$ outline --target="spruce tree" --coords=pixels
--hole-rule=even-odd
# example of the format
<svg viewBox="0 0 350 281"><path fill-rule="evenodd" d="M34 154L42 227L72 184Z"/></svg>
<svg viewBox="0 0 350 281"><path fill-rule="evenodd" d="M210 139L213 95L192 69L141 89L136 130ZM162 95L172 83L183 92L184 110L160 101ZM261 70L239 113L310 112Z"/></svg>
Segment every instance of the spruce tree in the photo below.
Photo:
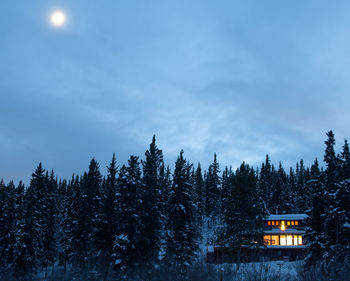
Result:
<svg viewBox="0 0 350 281"><path fill-rule="evenodd" d="M124 164L119 171L117 193L117 213L116 217L118 222L114 241L113 254L115 268L123 280L133 280L137 275L136 273L140 268L143 269L143 261L144 257L140 256L146 251L147 241L143 234L143 227L141 219L143 214L142 206L142 187L140 163L137 156L131 156L128 162L128 168Z"/></svg>
<svg viewBox="0 0 350 281"><path fill-rule="evenodd" d="M198 163L195 173L194 177L195 181L194 180L195 190L195 196L196 194L195 201L197 209L197 219L199 223L200 229L202 229L203 225L203 218L205 213L204 202L204 181L202 173L202 171L200 163Z"/></svg>
<svg viewBox="0 0 350 281"><path fill-rule="evenodd" d="M262 232L262 219L266 216L266 211L264 205L257 192L257 180L254 169L243 162L240 167L235 173L232 180L232 185L228 195L225 213L225 227L223 236L225 237L225 244L236 251L237 255L237 262L241 262L241 247L253 247L257 245L256 242L261 242Z"/></svg>
<svg viewBox="0 0 350 281"><path fill-rule="evenodd" d="M114 153L110 164L107 168L108 174L102 185L102 201L101 218L98 222L97 229L98 229L95 235L96 239L96 246L99 253L99 261L100 266L103 271L101 274L106 281L109 273L110 265L112 261L113 245L113 241L115 236L117 224L116 218L117 212L116 208L117 182L117 173L118 169L116 163L116 158Z"/></svg>
<svg viewBox="0 0 350 281"><path fill-rule="evenodd" d="M168 217L167 229L168 229L166 254L164 260L168 270L172 273L169 280L187 280L189 267L193 264L194 259L198 247L197 234L197 227L196 223L194 197L195 199L195 192L194 187L191 183L191 165L183 158L183 151L181 151L175 165L173 184L172 190L170 196L170 203L171 207Z"/></svg>
<svg viewBox="0 0 350 281"><path fill-rule="evenodd" d="M161 201L163 190L161 184L160 172L163 162L163 153L156 145L156 140L154 135L149 148L145 153L145 159L142 163L143 169L143 175L142 179L143 185L141 194L142 206L142 213L140 218L142 227L142 234L144 238L143 253L139 256L143 258L144 270L148 272L152 271L158 263L159 252L161 247L162 213Z"/></svg>
<svg viewBox="0 0 350 281"><path fill-rule="evenodd" d="M47 270L48 266L53 266L56 260L57 242L57 211L56 207L57 201L57 181L55 178L53 170L52 170L49 177L47 172L45 177L46 181L45 189L43 191L43 198L41 229L41 235L42 251L41 264L45 271L45 279L47 276Z"/></svg>
<svg viewBox="0 0 350 281"><path fill-rule="evenodd" d="M339 160L336 155L334 147L335 145L335 140L333 132L329 131L327 134L328 139L325 142L326 146L324 158L324 161L326 165L326 169L324 174L325 190L325 194L327 202L327 208L324 215L325 219L324 221L325 239L325 252L324 256L327 261L330 261L337 251L336 246L339 242L339 227L340 223L336 203L336 193L338 188L339 174Z"/></svg>
<svg viewBox="0 0 350 281"><path fill-rule="evenodd" d="M308 189L311 191L311 204L310 208L307 212L308 217L307 220L307 228L305 236L306 241L307 245L307 255L305 259L305 263L307 267L315 264L321 260L324 250L324 214L326 210L326 206L327 204L325 196L325 191L321 173L319 167L317 158L311 168L310 178L307 182Z"/></svg>

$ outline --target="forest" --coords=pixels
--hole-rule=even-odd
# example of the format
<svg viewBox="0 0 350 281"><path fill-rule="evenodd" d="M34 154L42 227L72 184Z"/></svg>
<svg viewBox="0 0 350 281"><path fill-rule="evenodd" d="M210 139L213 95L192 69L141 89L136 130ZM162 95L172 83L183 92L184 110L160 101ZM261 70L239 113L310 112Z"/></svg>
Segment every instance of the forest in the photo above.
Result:
<svg viewBox="0 0 350 281"><path fill-rule="evenodd" d="M119 164L114 153L104 175L96 159L91 159L87 171L80 175L74 175L69 179L58 179L53 170L47 170L40 162L33 173L29 184L0 181L0 276L2 280L40 280L70 280L217 280L210 277L203 261L203 250L208 245L220 245L237 249L244 245L250 247L263 247L263 241L253 242L252 237L262 237L262 219L269 214L304 213L308 215L305 239L306 251L297 280L315 280L315 275L322 276L327 280L347 280L350 272L350 156L348 141L344 141L341 151L335 152L335 136L331 130L326 135L323 163L316 158L310 167L306 167L302 159L293 167L285 168L280 161L275 167L268 155L258 168L244 162L236 169L229 167L220 167L215 153L212 162L206 170L199 163L194 165L187 160L183 151L179 153L173 171L164 163L162 150L158 148L154 136L143 158L132 155L126 164Z"/></svg>

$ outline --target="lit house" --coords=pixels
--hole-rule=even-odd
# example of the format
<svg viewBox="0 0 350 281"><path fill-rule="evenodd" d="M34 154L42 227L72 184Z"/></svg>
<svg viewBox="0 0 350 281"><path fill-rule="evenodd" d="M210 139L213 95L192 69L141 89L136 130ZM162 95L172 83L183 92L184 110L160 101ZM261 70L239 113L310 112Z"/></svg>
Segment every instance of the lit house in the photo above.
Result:
<svg viewBox="0 0 350 281"><path fill-rule="evenodd" d="M246 247L242 245L240 258L242 262L250 262L276 260L294 260L301 259L305 253L305 248L304 239L307 214L285 214L283 215L271 215L263 219L264 226L262 236L258 239L265 245L259 244L255 247ZM224 263L237 262L236 250L225 247L216 246L207 247L207 262L212 263Z"/></svg>
<svg viewBox="0 0 350 281"><path fill-rule="evenodd" d="M286 214L284 215L271 215L267 217L264 221L265 226L264 237L264 244L269 248L277 247L280 248L289 248L293 247L299 248L304 247L303 242L303 237L305 233L305 220L308 216L304 214Z"/></svg>

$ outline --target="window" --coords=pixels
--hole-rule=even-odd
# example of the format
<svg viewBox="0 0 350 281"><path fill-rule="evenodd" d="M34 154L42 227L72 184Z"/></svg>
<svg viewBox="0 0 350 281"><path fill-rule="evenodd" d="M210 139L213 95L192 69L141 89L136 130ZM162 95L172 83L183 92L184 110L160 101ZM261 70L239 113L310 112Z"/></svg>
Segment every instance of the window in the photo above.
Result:
<svg viewBox="0 0 350 281"><path fill-rule="evenodd" d="M272 235L271 238L271 244L274 245L279 245L279 236L277 235Z"/></svg>
<svg viewBox="0 0 350 281"><path fill-rule="evenodd" d="M270 226L271 225L271 221L268 221L268 225Z"/></svg>
<svg viewBox="0 0 350 281"><path fill-rule="evenodd" d="M294 221L291 221L291 225L293 226L294 225Z"/></svg>
<svg viewBox="0 0 350 281"><path fill-rule="evenodd" d="M298 245L298 236L296 235L294 235L294 245Z"/></svg>
<svg viewBox="0 0 350 281"><path fill-rule="evenodd" d="M287 221L287 225L289 226L290 225L290 221Z"/></svg>
<svg viewBox="0 0 350 281"><path fill-rule="evenodd" d="M286 235L281 235L280 238L280 245L285 246L287 245L287 240Z"/></svg>
<svg viewBox="0 0 350 281"><path fill-rule="evenodd" d="M279 225L279 221L276 221L276 225Z"/></svg>
<svg viewBox="0 0 350 281"><path fill-rule="evenodd" d="M293 236L291 235L287 235L287 241L286 239L287 245L288 246L292 246L293 244Z"/></svg>
<svg viewBox="0 0 350 281"><path fill-rule="evenodd" d="M267 245L271 245L271 236L269 235L264 235L264 244Z"/></svg>
<svg viewBox="0 0 350 281"><path fill-rule="evenodd" d="M298 240L298 244L301 245L302 245L302 237L300 234L298 237L299 242Z"/></svg>
<svg viewBox="0 0 350 281"><path fill-rule="evenodd" d="M297 221L295 221L295 225L298 226L299 222Z"/></svg>
<svg viewBox="0 0 350 281"><path fill-rule="evenodd" d="M272 225L275 225L275 221L272 221Z"/></svg>

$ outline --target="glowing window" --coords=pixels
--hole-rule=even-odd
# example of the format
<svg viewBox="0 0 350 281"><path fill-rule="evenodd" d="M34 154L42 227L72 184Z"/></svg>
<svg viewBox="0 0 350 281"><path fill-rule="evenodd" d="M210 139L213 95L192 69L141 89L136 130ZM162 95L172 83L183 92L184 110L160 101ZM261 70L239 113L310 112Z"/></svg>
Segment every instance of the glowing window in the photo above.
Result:
<svg viewBox="0 0 350 281"><path fill-rule="evenodd" d="M279 245L279 236L277 235L272 235L271 238L271 244L274 245Z"/></svg>
<svg viewBox="0 0 350 281"><path fill-rule="evenodd" d="M296 235L294 235L293 239L294 237L294 245L298 245L298 236Z"/></svg>
<svg viewBox="0 0 350 281"><path fill-rule="evenodd" d="M286 241L288 246L292 246L293 244L293 236L291 235L287 235L287 241Z"/></svg>
<svg viewBox="0 0 350 281"><path fill-rule="evenodd" d="M275 225L275 221L272 221L272 225Z"/></svg>
<svg viewBox="0 0 350 281"><path fill-rule="evenodd" d="M264 235L264 244L267 245L271 245L271 236L269 235Z"/></svg>
<svg viewBox="0 0 350 281"><path fill-rule="evenodd" d="M295 225L298 226L299 222L298 224L298 221L295 221Z"/></svg>
<svg viewBox="0 0 350 281"><path fill-rule="evenodd" d="M287 221L287 225L289 226L290 225L290 221Z"/></svg>
<svg viewBox="0 0 350 281"><path fill-rule="evenodd" d="M271 225L271 221L268 221L268 225Z"/></svg>
<svg viewBox="0 0 350 281"><path fill-rule="evenodd" d="M302 245L302 237L300 234L298 237L299 242L298 240L299 243L297 244Z"/></svg>
<svg viewBox="0 0 350 281"><path fill-rule="evenodd" d="M291 221L291 225L293 226L294 225L294 221Z"/></svg>
<svg viewBox="0 0 350 281"><path fill-rule="evenodd" d="M279 221L276 221L276 225L279 225Z"/></svg>
<svg viewBox="0 0 350 281"><path fill-rule="evenodd" d="M280 238L280 245L285 246L287 245L287 240L286 235L281 235Z"/></svg>

